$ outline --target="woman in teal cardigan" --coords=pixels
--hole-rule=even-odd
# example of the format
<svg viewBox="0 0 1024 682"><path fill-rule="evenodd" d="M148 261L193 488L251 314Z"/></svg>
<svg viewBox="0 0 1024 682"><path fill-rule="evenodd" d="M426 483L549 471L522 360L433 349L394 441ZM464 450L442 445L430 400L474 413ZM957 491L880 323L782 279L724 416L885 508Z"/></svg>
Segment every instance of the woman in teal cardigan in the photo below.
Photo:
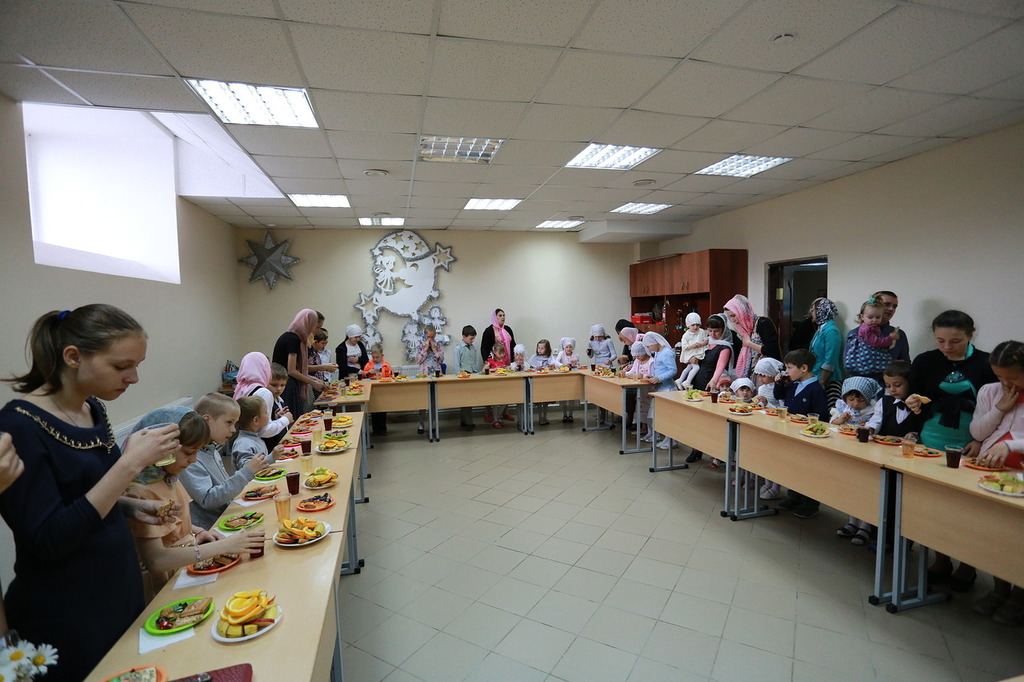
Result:
<svg viewBox="0 0 1024 682"><path fill-rule="evenodd" d="M841 396L841 388L843 379L842 362L844 350L844 337L834 322L838 314L837 306L828 298L818 298L812 303L810 311L811 319L817 327L809 348L817 358L813 371L825 390L829 406L833 405Z"/></svg>

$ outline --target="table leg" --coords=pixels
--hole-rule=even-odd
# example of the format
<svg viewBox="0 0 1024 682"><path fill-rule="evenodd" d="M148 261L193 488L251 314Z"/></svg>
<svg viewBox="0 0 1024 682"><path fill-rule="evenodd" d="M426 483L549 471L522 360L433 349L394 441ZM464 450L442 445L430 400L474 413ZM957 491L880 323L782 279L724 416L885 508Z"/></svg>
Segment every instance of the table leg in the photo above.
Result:
<svg viewBox="0 0 1024 682"><path fill-rule="evenodd" d="M433 381L428 384L428 406L427 410L428 422L428 442L439 442L440 438L439 429L439 416L436 397L436 385Z"/></svg>
<svg viewBox="0 0 1024 682"><path fill-rule="evenodd" d="M744 487L743 504L741 508L738 482L742 479L746 482L747 473L741 468L741 453L740 449L741 437L739 424L729 421L728 426L728 433L726 463L727 478L726 483L727 488L726 495L730 495L728 488L732 488L732 499L733 507L730 511L729 518L734 521L743 520L757 517L778 515L778 510L760 504L755 477L755 486L752 490L748 485ZM732 480L728 479L731 472Z"/></svg>
<svg viewBox="0 0 1024 682"><path fill-rule="evenodd" d="M884 579L886 548L893 531L892 527L893 521L890 512L890 504L893 500L895 473L882 467L880 481L880 495L876 546L875 567L873 591L868 600L871 605L878 605L890 602L892 598L891 583L889 590L885 590Z"/></svg>
<svg viewBox="0 0 1024 682"><path fill-rule="evenodd" d="M626 422L627 408L629 401L629 391L635 391L637 399L641 387L629 386L624 386L622 392L622 412L623 418L620 455L647 452L653 449L654 445L653 441L650 447L642 447L640 439L640 431L639 427L635 432L635 447L627 449L627 439L628 425Z"/></svg>
<svg viewBox="0 0 1024 682"><path fill-rule="evenodd" d="M340 571L341 575L347 575L360 573L361 569L364 565L364 561L358 558L356 513L351 484L350 483L349 506L349 510L345 532L346 534L346 549L348 556L348 560L343 563Z"/></svg>
<svg viewBox="0 0 1024 682"><path fill-rule="evenodd" d="M896 541L894 549L891 600L886 606L887 612L893 613L934 603L944 602L952 598L951 594L941 592L927 594L927 562L928 548L918 543L918 559L916 587L908 588L908 573L910 540L902 536L902 504L903 492L902 488L903 474L895 471L895 511L893 525L893 537Z"/></svg>
<svg viewBox="0 0 1024 682"><path fill-rule="evenodd" d="M336 633L330 678L331 682L344 682L344 676L342 654L341 624L342 626L338 578L333 587L336 622Z"/></svg>
<svg viewBox="0 0 1024 682"><path fill-rule="evenodd" d="M658 457L656 445L657 441L657 431L652 434L654 436L651 443L652 465L649 469L650 472L656 472L685 469L689 468L689 464L683 463L678 465L674 463L674 452L672 440L669 440L668 457L668 464L665 466L658 466ZM652 424L655 422L652 419ZM656 403L654 406L656 410Z"/></svg>

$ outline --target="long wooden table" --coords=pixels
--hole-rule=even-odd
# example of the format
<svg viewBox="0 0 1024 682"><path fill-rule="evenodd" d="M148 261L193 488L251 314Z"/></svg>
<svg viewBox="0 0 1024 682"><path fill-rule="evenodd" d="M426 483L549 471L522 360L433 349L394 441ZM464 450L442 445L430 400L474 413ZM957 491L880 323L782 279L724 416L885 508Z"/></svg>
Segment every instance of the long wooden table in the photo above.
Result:
<svg viewBox="0 0 1024 682"><path fill-rule="evenodd" d="M627 448L627 431L626 416L628 412L629 394L633 393L637 398L641 388L653 386L649 382L633 379L599 376L589 372L584 375L584 431L612 428L599 425L590 428L588 421L588 409L590 403L623 417L620 454L630 454L653 451L654 445L642 448L640 438L640 428L636 430L634 448Z"/></svg>
<svg viewBox="0 0 1024 682"><path fill-rule="evenodd" d="M325 466L339 474L339 484L330 490L337 505L322 512L302 514L331 524L330 536L311 545L288 548L277 547L271 539L277 527L274 503L271 499L246 508L232 502L224 516L255 509L265 514L263 526L268 534L264 558L247 559L223 573L212 583L180 590L173 589L178 571L86 679L97 682L132 666L147 664L162 666L172 679L241 663L252 663L255 680L341 680L340 610L338 600L338 583L344 564L358 572L358 560L355 545L355 519L352 490L358 473L356 448L337 455L314 455L314 467ZM226 644L215 641L210 634L211 625L218 620L217 612L235 592L262 589L275 596L283 618L270 632L250 641ZM196 627L192 638L139 655L139 630L152 612L168 604L188 598L212 596L216 612ZM298 460L286 460L275 465L290 471L298 471ZM354 413L350 433L363 427L363 415ZM301 487L298 499L318 493ZM284 477L273 483L287 491Z"/></svg>

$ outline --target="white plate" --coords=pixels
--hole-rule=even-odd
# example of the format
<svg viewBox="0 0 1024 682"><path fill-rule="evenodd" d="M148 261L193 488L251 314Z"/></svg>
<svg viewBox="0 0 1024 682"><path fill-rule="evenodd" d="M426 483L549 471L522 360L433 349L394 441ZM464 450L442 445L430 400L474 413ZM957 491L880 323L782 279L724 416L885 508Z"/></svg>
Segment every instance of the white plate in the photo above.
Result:
<svg viewBox="0 0 1024 682"><path fill-rule="evenodd" d="M279 614L274 623L260 630L254 634L246 636L234 638L229 638L221 636L217 631L217 624L220 620L218 612L218 617L211 625L211 635L217 641L224 643L234 643L247 641L263 635L275 628L280 622L283 616L283 609L278 605Z"/></svg>
<svg viewBox="0 0 1024 682"><path fill-rule="evenodd" d="M801 429L801 435L806 437L813 438L825 438L830 437L831 433L827 433L818 435L805 433Z"/></svg>
<svg viewBox="0 0 1024 682"><path fill-rule="evenodd" d="M683 398L684 401L691 402L699 402L703 401L703 398Z"/></svg>
<svg viewBox="0 0 1024 682"><path fill-rule="evenodd" d="M321 490L333 487L337 484L337 480L328 483L321 486L312 487L307 485L305 481L302 482L302 487L309 490Z"/></svg>
<svg viewBox="0 0 1024 682"><path fill-rule="evenodd" d="M729 414L736 416L749 416L755 413L753 412L755 411L745 412L737 412L730 409L729 411L728 409Z"/></svg>
<svg viewBox="0 0 1024 682"><path fill-rule="evenodd" d="M277 540L277 532L280 532L280 527L273 537L273 541L276 546L288 549L304 547L314 544L326 538L331 531L331 527L329 523L324 522L325 530L324 534L317 538L304 543L298 544L299 543L294 544L280 543Z"/></svg>
<svg viewBox="0 0 1024 682"><path fill-rule="evenodd" d="M997 490L984 486L980 480L977 485L982 489L988 492L1004 496L1020 498L1024 498L1024 493L1018 493L1006 492L1001 490Z"/></svg>
<svg viewBox="0 0 1024 682"><path fill-rule="evenodd" d="M318 447L316 449L316 453L323 455L331 455L340 454L349 450L352 446L346 440L346 447L339 450L330 450L326 451L322 450Z"/></svg>

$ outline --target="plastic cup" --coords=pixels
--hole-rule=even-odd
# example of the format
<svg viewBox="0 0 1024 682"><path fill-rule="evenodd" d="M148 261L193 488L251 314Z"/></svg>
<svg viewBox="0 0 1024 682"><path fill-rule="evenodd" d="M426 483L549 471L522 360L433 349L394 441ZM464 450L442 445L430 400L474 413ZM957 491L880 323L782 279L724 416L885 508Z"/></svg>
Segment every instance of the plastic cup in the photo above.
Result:
<svg viewBox="0 0 1024 682"><path fill-rule="evenodd" d="M307 476L313 472L313 457L311 453L302 453L299 458L300 470L302 474Z"/></svg>
<svg viewBox="0 0 1024 682"><path fill-rule="evenodd" d="M178 452L176 451L170 455L164 457L154 463L154 466L161 467L174 463ZM160 429L167 426L176 425L176 423L170 422L164 422L150 425L144 428L143 430L147 431Z"/></svg>
<svg viewBox="0 0 1024 682"><path fill-rule="evenodd" d="M289 493L279 493L272 499L274 500L277 519L279 523L290 518L291 494Z"/></svg>
<svg viewBox="0 0 1024 682"><path fill-rule="evenodd" d="M917 443L917 439L912 437L908 437L901 440L901 444L902 456L906 459L913 459L915 447Z"/></svg>
<svg viewBox="0 0 1024 682"><path fill-rule="evenodd" d="M325 431L331 431L332 427L333 416L325 415L322 419L323 427Z"/></svg>
<svg viewBox="0 0 1024 682"><path fill-rule="evenodd" d="M955 469L959 468L964 449L958 445L945 445L946 463L946 467Z"/></svg>
<svg viewBox="0 0 1024 682"><path fill-rule="evenodd" d="M285 475L288 490L290 494L295 495L299 493L299 472L290 472Z"/></svg>
<svg viewBox="0 0 1024 682"><path fill-rule="evenodd" d="M590 370L593 372L595 372L597 367L596 364L591 364L590 366Z"/></svg>
<svg viewBox="0 0 1024 682"><path fill-rule="evenodd" d="M304 439L300 441L301 454L305 455L309 455L312 450L312 443L311 439Z"/></svg>
<svg viewBox="0 0 1024 682"><path fill-rule="evenodd" d="M249 559L255 559L264 557L265 550L262 544L259 549L248 554Z"/></svg>
<svg viewBox="0 0 1024 682"><path fill-rule="evenodd" d="M776 409L779 418L784 421L788 418L788 407L780 407Z"/></svg>
<svg viewBox="0 0 1024 682"><path fill-rule="evenodd" d="M719 393L718 391L711 391L710 394L711 403L718 403Z"/></svg>
<svg viewBox="0 0 1024 682"><path fill-rule="evenodd" d="M808 427L819 423L819 414L815 413L807 413L808 423Z"/></svg>
<svg viewBox="0 0 1024 682"><path fill-rule="evenodd" d="M870 434L870 430L865 427L858 427L856 433L857 440L862 443L865 443L869 442Z"/></svg>
<svg viewBox="0 0 1024 682"><path fill-rule="evenodd" d="M435 370L435 378L439 378L443 375L442 374L441 370L437 369L439 370Z"/></svg>

